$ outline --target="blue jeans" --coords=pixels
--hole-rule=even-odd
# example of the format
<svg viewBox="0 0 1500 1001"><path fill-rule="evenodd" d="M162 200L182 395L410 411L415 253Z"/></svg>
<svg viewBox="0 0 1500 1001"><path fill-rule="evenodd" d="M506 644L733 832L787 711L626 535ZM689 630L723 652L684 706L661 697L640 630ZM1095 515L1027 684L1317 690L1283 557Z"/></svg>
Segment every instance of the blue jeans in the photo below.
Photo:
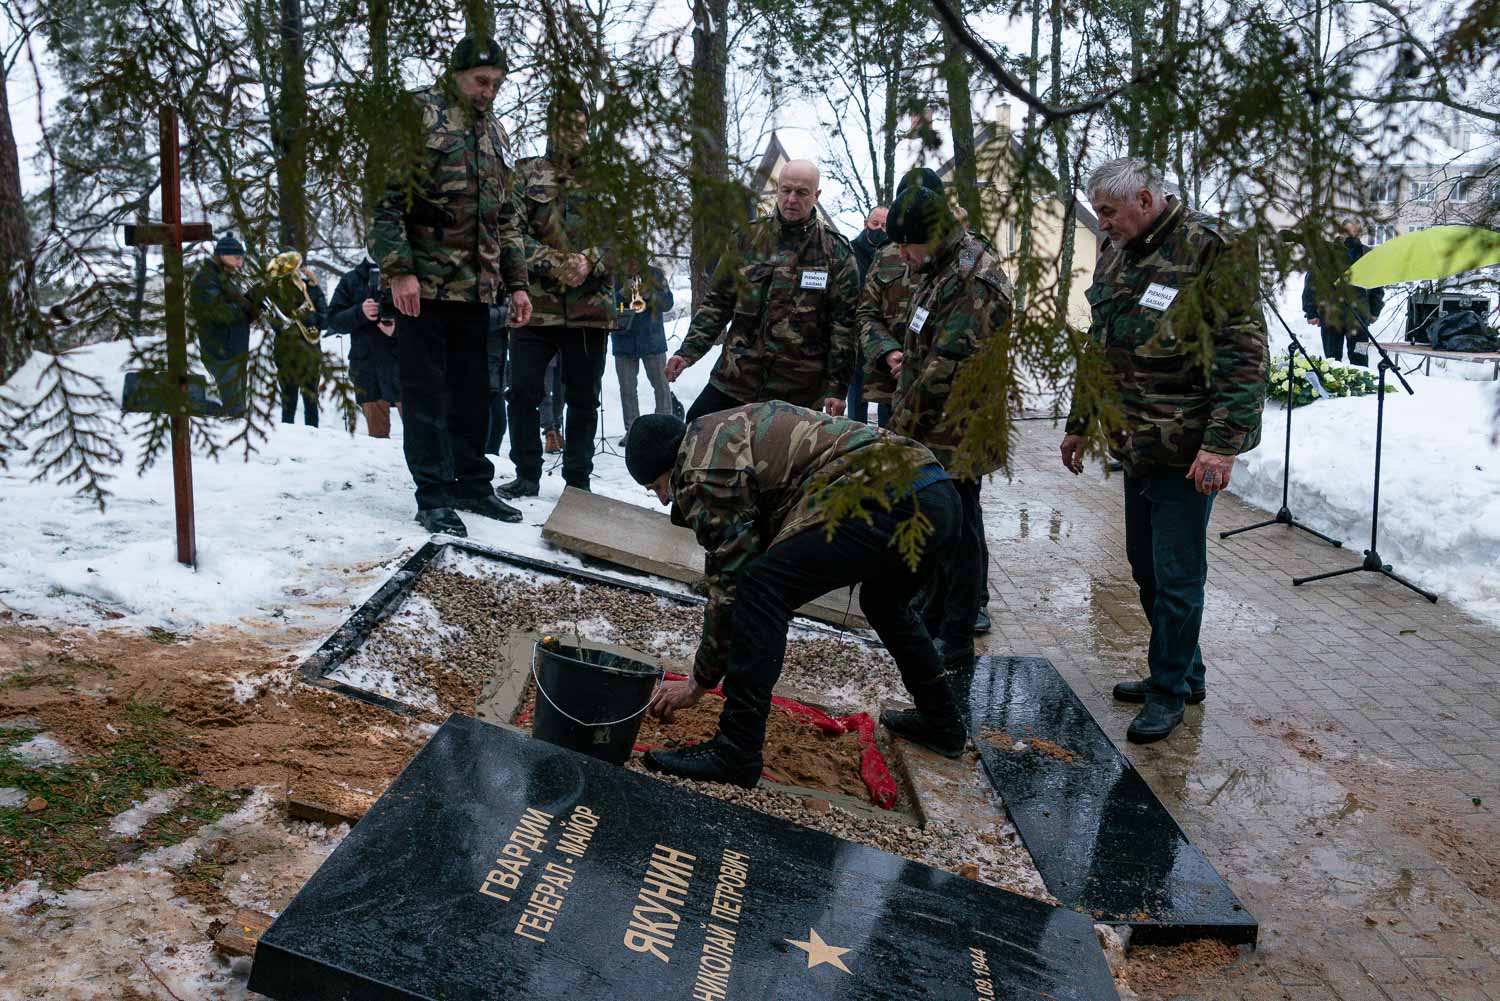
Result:
<svg viewBox="0 0 1500 1001"><path fill-rule="evenodd" d="M1146 699L1180 711L1191 689L1202 689L1206 678L1199 642L1207 571L1207 528L1214 495L1200 495L1182 470L1169 470L1152 476L1124 476L1127 555L1143 609L1151 628L1148 656L1150 675Z"/></svg>

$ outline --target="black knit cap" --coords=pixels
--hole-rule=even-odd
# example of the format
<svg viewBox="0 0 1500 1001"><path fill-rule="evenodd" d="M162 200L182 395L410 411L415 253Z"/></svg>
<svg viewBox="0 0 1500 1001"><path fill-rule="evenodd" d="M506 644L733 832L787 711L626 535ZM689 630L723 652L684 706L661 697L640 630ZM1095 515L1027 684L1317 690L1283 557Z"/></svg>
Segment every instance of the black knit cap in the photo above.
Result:
<svg viewBox="0 0 1500 1001"><path fill-rule="evenodd" d="M937 172L927 167L912 167L901 180L896 190L897 196L913 185L940 193L944 190L943 182Z"/></svg>
<svg viewBox="0 0 1500 1001"><path fill-rule="evenodd" d="M591 109L581 93L568 84L556 86L548 105L548 120L553 126L565 114L581 114L587 119L591 117Z"/></svg>
<svg viewBox="0 0 1500 1001"><path fill-rule="evenodd" d="M451 72L457 73L484 66L497 68L503 73L508 73L508 64L503 50L493 38L478 38L470 36L461 40L454 49L450 58L449 68Z"/></svg>
<svg viewBox="0 0 1500 1001"><path fill-rule="evenodd" d="M625 459L628 472L641 485L649 485L674 466L679 449L685 437L686 425L682 420L670 415L647 414L638 417L632 425L625 441Z"/></svg>
<svg viewBox="0 0 1500 1001"><path fill-rule="evenodd" d="M944 233L952 223L945 196L926 187L910 187L896 198L887 216L886 233L893 242L900 244L926 244Z"/></svg>

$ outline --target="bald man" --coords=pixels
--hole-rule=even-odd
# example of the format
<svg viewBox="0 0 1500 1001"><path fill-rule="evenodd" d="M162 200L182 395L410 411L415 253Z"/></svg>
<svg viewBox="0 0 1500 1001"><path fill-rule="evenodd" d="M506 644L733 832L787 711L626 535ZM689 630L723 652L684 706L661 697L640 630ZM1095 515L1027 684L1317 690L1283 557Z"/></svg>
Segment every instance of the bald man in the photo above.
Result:
<svg viewBox="0 0 1500 1001"><path fill-rule="evenodd" d="M820 192L818 167L808 160L792 160L783 167L778 182L775 213L753 220L739 229L712 274L710 287L681 347L667 362L666 375L671 381L707 353L728 327L722 352L708 384L686 415L689 423L701 416L748 404L779 400L841 417L854 364L856 328L854 314L859 292L858 268L849 242L819 218L816 208Z"/></svg>

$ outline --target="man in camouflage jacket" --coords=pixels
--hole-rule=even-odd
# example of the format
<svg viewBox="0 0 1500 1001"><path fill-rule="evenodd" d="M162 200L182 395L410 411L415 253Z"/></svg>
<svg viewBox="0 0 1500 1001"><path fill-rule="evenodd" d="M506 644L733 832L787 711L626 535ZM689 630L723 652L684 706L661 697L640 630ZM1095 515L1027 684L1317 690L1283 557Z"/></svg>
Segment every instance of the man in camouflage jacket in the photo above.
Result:
<svg viewBox="0 0 1500 1001"><path fill-rule="evenodd" d="M886 227L918 284L903 316L904 341L897 351L889 338L871 345L898 381L893 400L890 429L924 443L956 476L964 513L963 538L953 558L940 568L927 597L927 626L942 637L944 658L956 684L966 690L973 662L975 626L987 591L988 559L980 500L980 477L999 467L993 450L974 452L968 469L956 470L955 459L968 427L967 414L951 411L948 401L960 370L993 337L1004 336L1012 320L1012 289L986 244L956 224L942 192L914 185L897 198Z"/></svg>
<svg viewBox="0 0 1500 1001"><path fill-rule="evenodd" d="M877 404L877 423L883 427L888 425L896 381L882 357L891 350L901 350L902 343L893 331L907 314L911 295L915 288L915 280L895 244L888 242L879 248L865 279L856 311L856 318L862 346L863 374L863 399Z"/></svg>
<svg viewBox="0 0 1500 1001"><path fill-rule="evenodd" d="M548 109L549 142L546 156L522 160L516 169L512 200L520 225L535 308L528 324L512 323L509 425L516 478L499 489L503 496L515 498L538 494L543 454L539 414L548 366L556 356L565 406L562 471L566 484L586 491L590 487L603 373L608 355L607 335L619 322L614 292L613 259L604 243L608 237L588 210L590 195L584 182L588 107L574 92L559 88Z"/></svg>
<svg viewBox="0 0 1500 1001"><path fill-rule="evenodd" d="M503 52L493 39L464 38L454 49L447 74L433 86L406 96L400 109L387 186L373 213L369 250L391 291L396 310L405 459L416 485L417 519L428 531L462 535L467 533L455 508L506 521L520 521L521 513L495 497L492 485L494 468L483 452L489 417L486 348L490 304L507 291L512 322L525 323L531 313L525 257L510 195L512 159L508 138L488 110L507 70Z"/></svg>
<svg viewBox="0 0 1500 1001"><path fill-rule="evenodd" d="M707 387L688 411L688 419L749 402L779 400L842 415L854 361L854 312L859 292L857 267L848 241L817 217L818 169L810 161L796 160L785 164L779 178L776 213L743 226L714 269L710 287L681 347L667 362L666 373L670 382L706 354L728 326L720 357Z"/></svg>
<svg viewBox="0 0 1500 1001"><path fill-rule="evenodd" d="M647 768L690 778L752 786L758 781L772 690L782 670L789 624L795 609L838 587L860 585L860 608L894 658L917 709L881 715L890 730L954 758L962 752L967 736L934 645L910 606L921 581L954 545L962 507L947 473L924 446L865 425L778 401L741 406L707 415L688 425L668 415L642 415L626 439L626 464L632 476L672 507L673 522L690 527L705 550L709 601L691 679L664 684L649 708L666 721L722 681L725 701L716 738L706 743L646 755ZM869 520L846 514L829 536L827 497L835 491L855 489L870 478L903 483L889 504L865 502ZM914 571L894 542L898 527L919 510L933 525Z"/></svg>
<svg viewBox="0 0 1500 1001"><path fill-rule="evenodd" d="M1152 632L1148 654L1149 679L1115 686L1115 699L1145 704L1126 736L1141 743L1164 739L1181 720L1184 704L1201 702L1205 695L1205 670L1199 644L1206 576L1206 529L1215 493L1229 485L1235 456L1258 445L1267 376L1267 330L1257 298L1259 273L1255 244L1163 194L1161 174L1143 161L1125 158L1101 165L1089 179L1090 197L1108 241L1102 249L1088 297L1093 312L1088 347L1105 372L1103 392L1088 377L1091 359L1085 358L1061 448L1065 468L1079 474L1087 435L1103 433L1124 469L1127 555Z"/></svg>

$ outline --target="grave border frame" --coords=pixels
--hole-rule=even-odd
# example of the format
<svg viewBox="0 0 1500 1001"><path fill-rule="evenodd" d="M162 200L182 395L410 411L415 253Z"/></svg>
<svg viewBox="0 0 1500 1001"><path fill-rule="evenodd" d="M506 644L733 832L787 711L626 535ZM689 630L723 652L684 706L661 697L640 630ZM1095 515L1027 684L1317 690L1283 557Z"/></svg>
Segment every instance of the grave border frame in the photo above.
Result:
<svg viewBox="0 0 1500 1001"><path fill-rule="evenodd" d="M424 711L407 703L327 677L348 661L413 591L424 573L440 561L450 550L520 569L569 579L579 583L611 587L667 600L682 606L705 606L708 599L696 594L685 594L637 581L523 555L458 538L429 539L410 556L311 653L296 670L304 683L405 716L424 716ZM797 627L873 646L878 644L856 629L841 629L801 616L792 620Z"/></svg>

